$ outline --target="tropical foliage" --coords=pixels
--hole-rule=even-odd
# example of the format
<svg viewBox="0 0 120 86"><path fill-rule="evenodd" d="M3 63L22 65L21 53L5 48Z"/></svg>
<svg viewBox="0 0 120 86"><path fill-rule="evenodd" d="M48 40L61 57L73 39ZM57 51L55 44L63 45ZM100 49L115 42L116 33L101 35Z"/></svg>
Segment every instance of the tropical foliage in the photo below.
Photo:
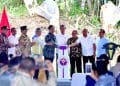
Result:
<svg viewBox="0 0 120 86"><path fill-rule="evenodd" d="M87 23L89 23L94 26L96 27L100 26L99 15L101 5L102 5L107 2L111 0L56 0L58 4L60 11L60 16L63 18L65 18L76 25L78 25L74 27L81 28L77 23L81 23L84 21L80 21L86 18L87 21L90 21ZM25 7L23 0L0 0L0 12L4 6L6 6L8 10L8 12L12 15L17 16L21 16L28 15L28 13ZM114 2L114 4L118 5L118 4L120 1L120 0L112 0L110 1ZM44 0L37 0L37 1L40 5ZM119 27L120 22L119 24L118 22L117 27Z"/></svg>

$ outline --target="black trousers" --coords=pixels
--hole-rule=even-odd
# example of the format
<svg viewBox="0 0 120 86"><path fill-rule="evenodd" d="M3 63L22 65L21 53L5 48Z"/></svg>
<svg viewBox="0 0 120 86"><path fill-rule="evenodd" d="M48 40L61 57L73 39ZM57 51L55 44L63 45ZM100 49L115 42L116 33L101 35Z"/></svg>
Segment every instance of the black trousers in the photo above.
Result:
<svg viewBox="0 0 120 86"><path fill-rule="evenodd" d="M85 65L89 60L92 64L92 66L95 62L95 60L94 56L83 56L83 63L84 73L85 71Z"/></svg>
<svg viewBox="0 0 120 86"><path fill-rule="evenodd" d="M46 60L44 61L49 60L52 64L54 60L54 57L52 58L45 57L44 59ZM45 70L47 81L49 78L49 71L47 70Z"/></svg>
<svg viewBox="0 0 120 86"><path fill-rule="evenodd" d="M7 52L1 52L0 55L0 63L6 63L7 65L8 61L8 54L5 53Z"/></svg>
<svg viewBox="0 0 120 86"><path fill-rule="evenodd" d="M32 77L37 80L38 78L39 73L39 69L36 69L35 72L34 76Z"/></svg>
<svg viewBox="0 0 120 86"><path fill-rule="evenodd" d="M43 59L48 60L52 63L53 63L54 59L54 58L55 57L51 58L46 57Z"/></svg>
<svg viewBox="0 0 120 86"><path fill-rule="evenodd" d="M81 61L81 57L76 57L78 58L72 57L70 57L70 61L71 69L71 78L74 72L75 74L75 65L77 69L78 74L79 73L83 72L82 71Z"/></svg>

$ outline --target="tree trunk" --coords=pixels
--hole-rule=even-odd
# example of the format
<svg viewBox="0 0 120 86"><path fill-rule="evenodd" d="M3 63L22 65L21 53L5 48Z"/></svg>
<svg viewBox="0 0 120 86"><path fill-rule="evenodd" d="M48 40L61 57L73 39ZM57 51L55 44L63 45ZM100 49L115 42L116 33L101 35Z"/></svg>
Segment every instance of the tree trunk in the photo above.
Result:
<svg viewBox="0 0 120 86"><path fill-rule="evenodd" d="M118 5L120 8L120 0L119 1L119 5Z"/></svg>
<svg viewBox="0 0 120 86"><path fill-rule="evenodd" d="M85 5L86 0L82 0L81 3L81 7L84 11Z"/></svg>
<svg viewBox="0 0 120 86"><path fill-rule="evenodd" d="M101 10L100 2L101 1L97 0L97 11L96 12L98 17L100 14L100 8Z"/></svg>

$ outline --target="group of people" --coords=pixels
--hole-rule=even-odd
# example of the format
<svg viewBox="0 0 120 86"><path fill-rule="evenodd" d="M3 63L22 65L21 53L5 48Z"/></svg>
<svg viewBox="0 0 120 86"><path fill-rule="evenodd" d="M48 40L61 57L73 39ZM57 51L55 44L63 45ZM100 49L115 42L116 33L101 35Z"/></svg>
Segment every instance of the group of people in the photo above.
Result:
<svg viewBox="0 0 120 86"><path fill-rule="evenodd" d="M66 34L65 32L66 28L65 25L60 25L60 34L55 34L55 28L53 25L49 25L48 30L49 31L44 40L42 40L41 35L42 31L40 28L36 28L35 33L35 34L32 38L32 42L30 39L27 34L28 29L27 26L22 26L20 27L21 31L21 35L18 40L16 37L16 28L11 28L11 36L7 37L6 35L8 27L6 26L1 27L0 42L0 65L3 65L9 62L10 60L15 59L16 56L22 57L22 59L20 63L19 64L18 70L22 71L25 70L25 73L29 73L29 76L25 74L23 73L22 72L23 78L22 77L22 76L19 77L18 75L19 80L23 80L27 78L30 78L29 80L31 81L33 79L31 78L30 77L32 72L32 77L34 72L32 71L34 69L34 65L37 64L38 66L41 62L41 58L44 57L45 64L44 65L47 81L49 81L49 75L50 77L49 69L51 70L47 64L53 63L53 62L56 56L57 62L56 61L57 65L58 78L63 79L67 79L75 73L75 68L76 68L78 73L85 72L85 64L88 62L92 63L92 68L94 72L94 75L96 75L96 71L99 76L101 76L98 81L102 78L103 79L105 78L100 75L106 75L106 73L111 75L110 78L112 77L113 82L114 81L113 75L112 74L108 72L107 66L109 62L109 58L108 60L106 49L104 47L105 44L109 43L109 41L105 36L105 30L100 28L98 37L96 39L91 36L87 28L85 28L82 30L82 34L79 38L78 33L78 31L77 30L73 30L71 34L73 35L71 37ZM18 83L20 83L21 85L20 86L25 86L27 85L22 85L23 84L22 83L26 84L28 82L21 81L21 84L19 81L17 82L16 80L16 85L14 85L12 86L17 86ZM69 62L70 64L70 71L71 71L69 75ZM38 72L38 68L37 70L34 70L36 74ZM99 84L95 86L101 86L100 83L96 83ZM111 86L115 86L114 83L111 83L114 85L108 85ZM82 66L82 58L83 60L83 69ZM19 75L20 74L21 75L21 72L17 74ZM32 85L32 82L28 83L30 84L31 83ZM105 86L109 86L107 85L102 85ZM32 58L29 57L34 57ZM35 62L34 60L35 58Z"/></svg>
<svg viewBox="0 0 120 86"><path fill-rule="evenodd" d="M26 26L22 26L21 29L21 33L22 33L19 39L17 39L16 34L16 28L11 28L11 33L12 33L9 37L6 35L8 28L6 26L2 26L4 27L1 27L0 42L0 86L56 86L56 78L53 66L50 60L43 61L42 59L35 59L31 54L31 47L36 45L38 44L34 42L35 39L34 38L33 36L33 42L31 42L31 41L27 35L27 28ZM36 34L37 32L39 35L40 29L41 28L37 28L36 30ZM36 36L37 38L37 35ZM39 50L39 47L38 48Z"/></svg>
<svg viewBox="0 0 120 86"><path fill-rule="evenodd" d="M116 65L109 70L108 67L109 63L109 59L104 53L103 56L102 54L93 66L92 64L92 71L90 75L86 75L86 86L120 86L120 81L119 83L120 79L120 71L118 65L120 66L119 63L120 56L118 56L117 63L117 65Z"/></svg>
<svg viewBox="0 0 120 86"><path fill-rule="evenodd" d="M28 57L24 58L20 56L21 57L16 57L12 59L7 63L2 64L1 66L0 64L1 69L0 74L0 86L56 86L56 79L53 67L50 61L46 61L47 68L45 70L44 65L43 67L41 63L41 65L36 65L36 63L34 59L30 57ZM47 79L45 72L46 71L47 71L49 75Z"/></svg>

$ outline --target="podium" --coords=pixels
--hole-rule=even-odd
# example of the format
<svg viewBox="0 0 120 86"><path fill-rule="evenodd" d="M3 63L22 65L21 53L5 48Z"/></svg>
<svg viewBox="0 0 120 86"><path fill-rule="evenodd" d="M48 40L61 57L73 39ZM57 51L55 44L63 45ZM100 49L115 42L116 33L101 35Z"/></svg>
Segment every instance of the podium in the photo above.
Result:
<svg viewBox="0 0 120 86"><path fill-rule="evenodd" d="M62 45L64 46L59 46L58 49L58 58L57 62L58 66L58 79L61 80L66 80L70 79L70 72L69 68L70 70L70 65L68 53L68 49L66 45Z"/></svg>
<svg viewBox="0 0 120 86"><path fill-rule="evenodd" d="M69 79L58 79L57 82L57 86L71 86L71 80Z"/></svg>

